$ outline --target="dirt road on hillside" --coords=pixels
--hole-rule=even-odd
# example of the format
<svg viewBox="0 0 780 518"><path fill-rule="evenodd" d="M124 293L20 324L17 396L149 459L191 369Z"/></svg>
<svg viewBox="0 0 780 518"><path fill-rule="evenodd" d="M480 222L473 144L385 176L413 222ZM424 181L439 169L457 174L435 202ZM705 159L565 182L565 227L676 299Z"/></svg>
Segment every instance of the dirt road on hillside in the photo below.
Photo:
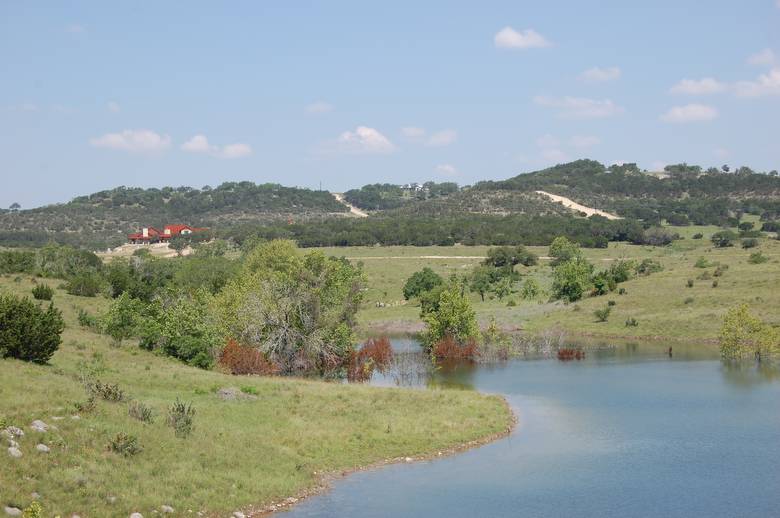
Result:
<svg viewBox="0 0 780 518"><path fill-rule="evenodd" d="M539 190L534 192L548 197L553 201L562 203L567 208L587 214L589 216L596 214L611 220L622 219L618 216L601 210L585 206L573 201L569 198Z"/></svg>
<svg viewBox="0 0 780 518"><path fill-rule="evenodd" d="M342 193L331 193L335 199L350 209L350 213L355 216L360 217L368 217L368 214L364 211L346 201Z"/></svg>

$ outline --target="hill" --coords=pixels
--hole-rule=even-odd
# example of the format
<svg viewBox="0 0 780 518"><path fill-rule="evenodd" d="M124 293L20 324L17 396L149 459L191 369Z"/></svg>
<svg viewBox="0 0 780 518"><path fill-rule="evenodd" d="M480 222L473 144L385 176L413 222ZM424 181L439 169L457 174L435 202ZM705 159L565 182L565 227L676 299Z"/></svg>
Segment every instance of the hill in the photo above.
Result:
<svg viewBox="0 0 780 518"><path fill-rule="evenodd" d="M125 241L125 234L144 226L161 226L167 223L185 223L196 226L217 227L238 223L267 223L276 221L301 220L348 213L347 207L335 199L329 192L282 186L277 184L256 184L252 182L228 182L214 188L170 187L148 189L121 187L78 197L67 203L26 210L0 212L0 243L8 245L40 245L52 239L62 242L94 247L114 246Z"/></svg>

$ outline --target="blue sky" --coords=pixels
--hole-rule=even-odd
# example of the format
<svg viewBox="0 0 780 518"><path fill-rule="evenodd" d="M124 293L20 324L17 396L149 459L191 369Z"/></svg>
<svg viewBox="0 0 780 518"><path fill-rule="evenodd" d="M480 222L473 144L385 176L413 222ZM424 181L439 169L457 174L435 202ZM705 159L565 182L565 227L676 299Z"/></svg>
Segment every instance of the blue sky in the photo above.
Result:
<svg viewBox="0 0 780 518"><path fill-rule="evenodd" d="M630 161L651 169L683 161L705 165L747 165L760 170L780 169L780 0L728 1L677 1L415 2L3 2L0 9L0 207L18 202L27 207L68 200L74 196L116 186L213 185L233 179L342 190L368 183L449 180L465 185L482 179L498 179L584 156L607 162Z"/></svg>

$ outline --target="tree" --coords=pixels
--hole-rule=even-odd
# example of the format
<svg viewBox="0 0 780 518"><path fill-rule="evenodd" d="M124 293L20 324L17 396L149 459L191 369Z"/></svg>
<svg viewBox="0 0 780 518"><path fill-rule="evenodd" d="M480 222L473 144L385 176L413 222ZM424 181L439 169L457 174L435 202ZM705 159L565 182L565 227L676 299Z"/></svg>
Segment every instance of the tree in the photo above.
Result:
<svg viewBox="0 0 780 518"><path fill-rule="evenodd" d="M550 264L554 267L575 258L581 257L582 253L578 244L572 242L567 238L563 236L559 236L554 239L549 248L549 254L553 259Z"/></svg>
<svg viewBox="0 0 780 518"><path fill-rule="evenodd" d="M136 335L140 317L143 306L143 302L131 297L127 291L124 291L116 298L112 302L108 310L102 319L102 327L104 332L112 338L118 346L122 341Z"/></svg>
<svg viewBox="0 0 780 518"><path fill-rule="evenodd" d="M0 358L10 357L26 361L43 364L47 362L58 348L61 342L61 334L64 328L64 322L60 312L51 302L46 310L27 298L21 298L11 295L0 295Z"/></svg>
<svg viewBox="0 0 780 518"><path fill-rule="evenodd" d="M754 224L753 222L742 222L738 224L738 229L743 232L747 232L753 229L755 225Z"/></svg>
<svg viewBox="0 0 780 518"><path fill-rule="evenodd" d="M169 248L176 251L177 255L181 256L183 250L189 246L190 240L187 236L178 235L170 239L168 245Z"/></svg>
<svg viewBox="0 0 780 518"><path fill-rule="evenodd" d="M642 238L642 244L645 244L653 246L665 246L669 244L673 241L673 237L671 233L662 227L650 227L644 231Z"/></svg>
<svg viewBox="0 0 780 518"><path fill-rule="evenodd" d="M730 308L724 317L719 336L720 347L722 357L726 359L755 358L759 360L767 358L773 354L780 352L780 332L776 329L763 322L749 312L747 303Z"/></svg>
<svg viewBox="0 0 780 518"><path fill-rule="evenodd" d="M503 300L504 297L508 296L513 293L513 280L509 277L502 277L499 281L494 284L492 288L493 293L498 297L499 301Z"/></svg>
<svg viewBox="0 0 780 518"><path fill-rule="evenodd" d="M535 279L529 278L524 283L522 288L521 293L522 298L528 300L532 300L536 298L540 293L540 289L539 285Z"/></svg>
<svg viewBox="0 0 780 518"><path fill-rule="evenodd" d="M420 271L416 272L408 278L403 288L403 293L405 300L409 300L413 298L418 297L423 293L429 291L435 287L444 283L443 279L429 267L425 267Z"/></svg>
<svg viewBox="0 0 780 518"><path fill-rule="evenodd" d="M486 293L490 291L492 282L491 268L483 265L481 265L474 268L470 277L469 284L470 291L478 293L480 296L482 301L484 302Z"/></svg>
<svg viewBox="0 0 780 518"><path fill-rule="evenodd" d="M19 210L21 207L21 205L17 202L15 202L11 204L9 208L10 210L15 212Z"/></svg>
<svg viewBox="0 0 780 518"><path fill-rule="evenodd" d="M715 233L711 236L711 241L713 245L719 248L723 248L733 246L734 242L738 237L733 231L727 230L723 230Z"/></svg>
<svg viewBox="0 0 780 518"><path fill-rule="evenodd" d="M571 259L555 267L553 271L553 281L552 290L554 299L562 299L566 301L571 302L581 299L591 286L592 282L591 278L593 271L593 265L581 256Z"/></svg>
<svg viewBox="0 0 780 518"><path fill-rule="evenodd" d="M423 314L422 318L427 328L423 335L423 341L426 346L431 348L438 342L446 337L450 337L461 345L470 340L477 340L479 336L479 329L477 324L476 315L468 299L461 291L460 287L453 284L442 290L435 308Z"/></svg>

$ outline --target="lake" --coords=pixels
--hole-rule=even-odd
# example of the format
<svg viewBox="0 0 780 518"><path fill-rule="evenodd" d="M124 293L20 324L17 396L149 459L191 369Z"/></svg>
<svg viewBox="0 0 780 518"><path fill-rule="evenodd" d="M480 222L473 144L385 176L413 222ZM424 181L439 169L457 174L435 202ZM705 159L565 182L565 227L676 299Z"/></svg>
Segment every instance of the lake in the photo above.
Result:
<svg viewBox="0 0 780 518"><path fill-rule="evenodd" d="M591 352L585 360L566 363L551 359L513 360L500 365L458 365L427 375L422 385L459 387L504 395L519 418L518 427L509 437L464 453L427 462L394 465L351 475L336 482L329 491L300 503L286 514L292 517L358 516L363 517L409 516L416 517L564 517L694 517L780 517L780 374L776 368L722 364L710 349L675 347L674 358L669 358L664 347L632 344ZM393 384L393 378L379 376L377 384Z"/></svg>

